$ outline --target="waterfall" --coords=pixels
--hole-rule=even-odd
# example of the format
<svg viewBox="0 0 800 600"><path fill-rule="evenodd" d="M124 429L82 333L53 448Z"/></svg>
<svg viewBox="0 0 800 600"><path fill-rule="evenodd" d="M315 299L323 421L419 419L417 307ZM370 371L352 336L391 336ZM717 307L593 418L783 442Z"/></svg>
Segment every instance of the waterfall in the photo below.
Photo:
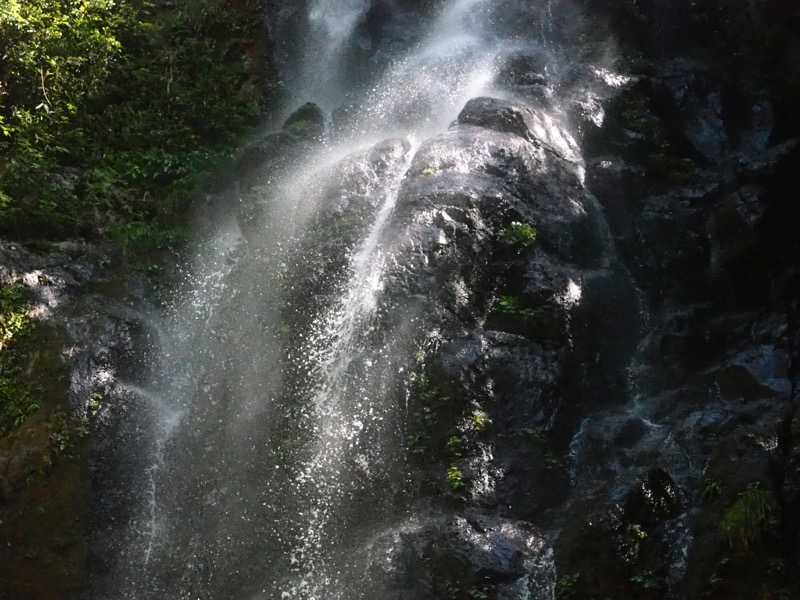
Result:
<svg viewBox="0 0 800 600"><path fill-rule="evenodd" d="M394 329L388 328L384 297L387 273L403 240L393 238L396 202L412 167L420 141L445 131L469 98L491 93L498 57L520 41L503 38L491 25L497 6L490 0L451 0L431 17L418 41L397 57L357 97L350 93L341 72L352 39L369 6L365 0L314 0L309 8L306 30L312 33L302 81L288 95L293 102L316 101L327 111L349 102L350 113L357 115L338 138L316 147L302 162L271 178L263 197L264 213L246 236L230 211L225 211L214 231L198 241L177 301L159 323L159 344L152 354L147 382L128 388L150 418L142 435L154 452L143 468L148 482L146 498L120 534L119 553L100 593L110 598L280 598L304 600L354 599L369 573L356 572L379 532L407 526L412 514L405 487L402 395L408 390L411 355L425 315L396 316ZM346 244L328 240L336 211L358 210L359 226Z"/></svg>

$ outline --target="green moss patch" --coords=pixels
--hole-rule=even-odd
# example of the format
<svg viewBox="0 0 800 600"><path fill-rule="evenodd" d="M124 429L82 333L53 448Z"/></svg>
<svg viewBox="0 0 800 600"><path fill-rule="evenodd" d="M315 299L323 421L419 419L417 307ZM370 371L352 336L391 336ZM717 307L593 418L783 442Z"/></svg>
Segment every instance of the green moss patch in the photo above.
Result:
<svg viewBox="0 0 800 600"><path fill-rule="evenodd" d="M24 377L24 356L14 351L21 341L32 329L33 323L28 313L30 307L25 300L24 286L17 284L0 287L0 437L5 435L14 427L23 423L27 417L40 407L36 399L21 382Z"/></svg>

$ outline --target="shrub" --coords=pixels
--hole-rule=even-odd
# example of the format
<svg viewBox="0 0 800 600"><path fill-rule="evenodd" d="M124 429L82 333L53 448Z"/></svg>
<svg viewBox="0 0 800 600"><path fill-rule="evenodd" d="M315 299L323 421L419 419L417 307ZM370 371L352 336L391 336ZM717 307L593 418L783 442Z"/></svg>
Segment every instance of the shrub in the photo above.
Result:
<svg viewBox="0 0 800 600"><path fill-rule="evenodd" d="M466 441L463 436L459 435L455 435L448 438L446 445L448 450L454 457L459 458L461 457L466 449Z"/></svg>
<svg viewBox="0 0 800 600"><path fill-rule="evenodd" d="M508 246L523 247L521 248L532 246L536 241L538 236L538 232L532 225L515 221L510 224L510 226L503 231L500 236L500 242Z"/></svg>
<svg viewBox="0 0 800 600"><path fill-rule="evenodd" d="M173 212L195 192L205 173L229 158L231 148L264 115L269 93L276 85L266 73L252 71L247 54L257 28L261 26L261 2L250 2L233 11L226 0L178 0L170 3L124 0L6 0L0 3L0 36L4 66L0 72L0 232L17 236L60 237L97 232L120 220L152 220Z"/></svg>
<svg viewBox="0 0 800 600"><path fill-rule="evenodd" d="M778 512L778 507L773 494L768 490L762 489L759 483L751 483L747 488L729 508L724 514L720 523L720 529L732 548L745 553L752 543L756 542L773 522Z"/></svg>
<svg viewBox="0 0 800 600"><path fill-rule="evenodd" d="M491 423L491 420L485 411L477 410L472 412L471 419L472 425L475 430L480 432L485 430Z"/></svg>
<svg viewBox="0 0 800 600"><path fill-rule="evenodd" d="M0 286L0 436L5 435L14 427L19 425L31 414L39 409L39 403L21 384L23 373L20 363L21 357L11 351L11 346L30 331L33 323L28 314L29 307L24 297L24 288L21 284Z"/></svg>
<svg viewBox="0 0 800 600"><path fill-rule="evenodd" d="M455 492L461 492L465 487L465 481L462 472L455 466L451 466L448 470L446 476L446 481L451 490Z"/></svg>

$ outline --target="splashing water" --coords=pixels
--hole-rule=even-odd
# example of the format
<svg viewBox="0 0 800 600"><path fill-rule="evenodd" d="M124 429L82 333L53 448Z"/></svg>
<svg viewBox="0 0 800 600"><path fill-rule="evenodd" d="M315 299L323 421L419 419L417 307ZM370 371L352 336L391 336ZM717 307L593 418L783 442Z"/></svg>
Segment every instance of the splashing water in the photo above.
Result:
<svg viewBox="0 0 800 600"><path fill-rule="evenodd" d="M148 488L138 519L147 524L125 539L124 566L111 573L108 597L345 599L354 597L353 556L382 530L395 512L407 519L401 480L397 485L402 407L393 400L406 383L405 357L393 338L381 337L381 299L394 249L387 241L398 196L414 153L411 149L379 169L363 149L390 136L419 139L444 131L470 97L491 92L497 58L511 42L490 29L495 3L488 0L455 0L446 4L411 51L393 61L362 97L349 101L358 117L336 143L330 142L271 181L267 213L247 242L234 217L228 215L208 239L198 244L194 262L186 271L186 290L163 325L148 384L129 391L150 405L155 425L146 434L154 439L152 459L144 466ZM302 82L291 97L315 100L329 110L341 104L349 93L340 76L344 54L370 5L366 0L314 0L308 13L309 49ZM351 206L363 206L361 235L314 271L314 247L326 248L318 225L333 227L331 205ZM492 447L482 448L482 473L492 459ZM332 179L352 177L359 185L347 186ZM577 284L565 301L581 298ZM484 493L491 492L491 479L485 475ZM317 287L306 293L304 286L309 278ZM565 144L557 148L567 155L575 149Z"/></svg>

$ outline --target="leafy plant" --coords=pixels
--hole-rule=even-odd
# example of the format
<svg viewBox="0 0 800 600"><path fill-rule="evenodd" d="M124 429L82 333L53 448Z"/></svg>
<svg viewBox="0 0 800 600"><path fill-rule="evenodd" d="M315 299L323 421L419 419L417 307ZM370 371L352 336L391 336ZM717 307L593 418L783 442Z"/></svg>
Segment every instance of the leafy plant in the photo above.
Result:
<svg viewBox="0 0 800 600"><path fill-rule="evenodd" d="M555 586L555 596L556 600L568 600L574 596L575 591L575 587L580 577L580 571L572 574L566 574L559 578Z"/></svg>
<svg viewBox="0 0 800 600"><path fill-rule="evenodd" d="M0 353L4 350L13 339L22 335L29 331L32 325L32 321L28 315L29 306L24 299L24 286L19 284L0 286Z"/></svg>
<svg viewBox="0 0 800 600"><path fill-rule="evenodd" d="M538 236L538 232L531 224L514 221L500 234L500 242L508 246L513 246L523 248L531 246L536 242Z"/></svg>
<svg viewBox="0 0 800 600"><path fill-rule="evenodd" d="M541 428L530 428L526 427L517 429L514 431L514 435L521 437L526 441L533 444L542 444L546 441L544 433Z"/></svg>
<svg viewBox="0 0 800 600"><path fill-rule="evenodd" d="M105 230L110 222L129 221L151 222L175 211L197 188L208 171L230 159L231 150L264 112L268 96L277 83L251 68L246 52L259 24L260 2L247 2L234 10L223 0L177 0L168 6L147 1L120 2L113 0L6 0L0 3L0 37L3 41L3 68L0 72L0 231L15 235L60 236Z"/></svg>
<svg viewBox="0 0 800 600"><path fill-rule="evenodd" d="M309 120L299 120L291 124L288 128L290 132L300 137L309 138L315 138L320 137L324 134L324 130L319 124Z"/></svg>
<svg viewBox="0 0 800 600"><path fill-rule="evenodd" d="M640 524L634 524L629 524L626 529L628 542L632 544L647 538L647 534Z"/></svg>
<svg viewBox="0 0 800 600"><path fill-rule="evenodd" d="M648 590L657 589L660 587L659 579L652 571L647 570L641 571L635 574L630 578L631 582L637 584L644 589Z"/></svg>
<svg viewBox="0 0 800 600"><path fill-rule="evenodd" d="M104 397L101 392L93 392L90 396L87 403L87 407L90 412L95 412L101 408Z"/></svg>
<svg viewBox="0 0 800 600"><path fill-rule="evenodd" d="M728 541L732 548L745 553L752 544L760 538L774 521L778 512L778 506L773 494L768 490L762 488L758 482L750 484L724 514L720 523L720 530Z"/></svg>
<svg viewBox="0 0 800 600"><path fill-rule="evenodd" d="M561 466L562 462L558 455L553 452L547 452L545 456L545 470L552 470Z"/></svg>
<svg viewBox="0 0 800 600"><path fill-rule="evenodd" d="M25 421L27 417L39 409L39 401L20 385L19 380L21 376L20 370L16 366L5 369L0 378L0 436L6 435L11 429L20 425Z"/></svg>
<svg viewBox="0 0 800 600"><path fill-rule="evenodd" d="M719 481L712 479L706 479L703 484L701 495L702 500L705 502L713 502L721 495L724 486Z"/></svg>
<svg viewBox="0 0 800 600"><path fill-rule="evenodd" d="M498 298L496 306L496 310L501 313L522 318L524 320L530 320L536 317L537 311L531 308L523 307L519 298L515 296L504 295Z"/></svg>
<svg viewBox="0 0 800 600"><path fill-rule="evenodd" d="M438 168L436 166L430 165L423 168L422 173L422 174L427 176L432 175L438 172Z"/></svg>
<svg viewBox="0 0 800 600"><path fill-rule="evenodd" d="M424 439L422 435L418 434L412 434L407 437L406 443L409 450L413 455L420 455L424 454L426 448Z"/></svg>
<svg viewBox="0 0 800 600"><path fill-rule="evenodd" d="M459 435L449 437L446 444L448 450L451 454L457 458L460 458L463 454L466 448L466 442L463 436Z"/></svg>
<svg viewBox="0 0 800 600"><path fill-rule="evenodd" d="M22 384L23 371L20 361L23 357L11 352L11 346L32 330L33 322L28 313L29 306L25 299L24 286L17 284L0 286L0 436L7 434L11 429L23 423L28 416L38 410L39 403Z"/></svg>
<svg viewBox="0 0 800 600"><path fill-rule="evenodd" d="M420 347L414 351L413 358L416 365L420 366L424 365L427 357L427 353L425 349Z"/></svg>
<svg viewBox="0 0 800 600"><path fill-rule="evenodd" d="M51 450L55 456L70 456L72 452L74 445L77 441L84 438L88 433L87 428L82 424L75 424L71 423L68 417L62 413L57 413L53 421L53 429L49 439Z"/></svg>
<svg viewBox="0 0 800 600"><path fill-rule="evenodd" d="M488 415L488 414L481 410L477 410L472 412L471 419L472 425L475 430L479 432L483 431L491 424L491 420Z"/></svg>
<svg viewBox="0 0 800 600"><path fill-rule="evenodd" d="M464 478L462 473L455 465L448 468L446 476L446 481L448 485L453 492L459 492L464 490L465 486Z"/></svg>
<svg viewBox="0 0 800 600"><path fill-rule="evenodd" d="M147 249L158 249L163 250L170 247L177 247L183 245L188 238L188 230L184 227L167 227L154 222L143 222L132 222L112 228L108 234L110 239L124 249L136 250Z"/></svg>
<svg viewBox="0 0 800 600"><path fill-rule="evenodd" d="M785 560L781 558L773 558L768 561L767 573L773 576L777 576L786 574L787 570L787 565Z"/></svg>
<svg viewBox="0 0 800 600"><path fill-rule="evenodd" d="M494 586L490 584L482 584L484 585L473 586L469 591L467 595L472 600L489 600L492 596L495 590Z"/></svg>

